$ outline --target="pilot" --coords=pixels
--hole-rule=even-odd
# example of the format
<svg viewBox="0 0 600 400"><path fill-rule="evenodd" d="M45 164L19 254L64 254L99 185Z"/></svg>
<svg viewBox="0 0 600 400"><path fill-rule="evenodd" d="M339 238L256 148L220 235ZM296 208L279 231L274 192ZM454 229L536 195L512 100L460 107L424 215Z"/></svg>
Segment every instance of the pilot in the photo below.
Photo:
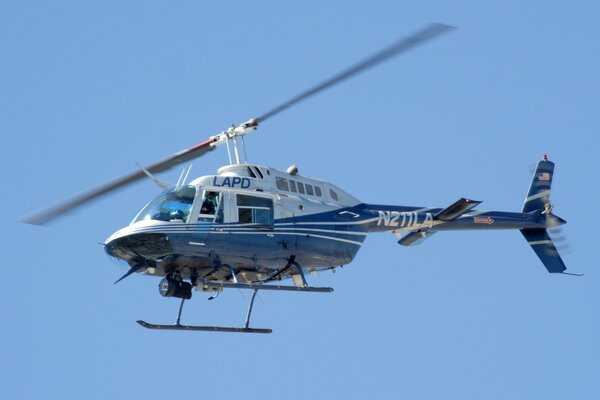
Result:
<svg viewBox="0 0 600 400"><path fill-rule="evenodd" d="M211 192L206 194L206 196L202 204L201 210L201 214L209 214L213 215L215 212L216 193Z"/></svg>

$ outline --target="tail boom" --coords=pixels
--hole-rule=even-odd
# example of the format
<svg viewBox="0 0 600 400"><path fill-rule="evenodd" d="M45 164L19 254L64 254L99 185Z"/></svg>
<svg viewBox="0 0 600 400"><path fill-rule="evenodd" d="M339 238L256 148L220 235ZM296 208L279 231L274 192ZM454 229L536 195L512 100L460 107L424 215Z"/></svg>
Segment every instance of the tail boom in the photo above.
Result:
<svg viewBox="0 0 600 400"><path fill-rule="evenodd" d="M462 198L445 208L426 208L362 204L362 212L370 214L370 224L365 228L370 232L394 232L399 238L398 243L405 246L414 246L438 231L467 230L501 230L512 229L519 230L550 273L564 273L566 267L546 229L564 224L566 221L552 214L552 206L550 202L550 194L555 165L545 157L538 163L521 212L483 211L473 209L482 202Z"/></svg>

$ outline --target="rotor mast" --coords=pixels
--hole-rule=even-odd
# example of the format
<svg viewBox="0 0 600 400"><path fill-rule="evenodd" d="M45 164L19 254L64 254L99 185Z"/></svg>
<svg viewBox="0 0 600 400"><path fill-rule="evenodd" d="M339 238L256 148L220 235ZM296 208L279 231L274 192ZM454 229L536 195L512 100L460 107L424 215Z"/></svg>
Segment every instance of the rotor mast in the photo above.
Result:
<svg viewBox="0 0 600 400"><path fill-rule="evenodd" d="M259 123L259 119L253 118L237 126L233 125L228 128L228 129L213 137L213 143L211 143L211 147L215 148L225 143L227 147L230 165L234 165L231 155L230 146L230 140L233 144L234 153L235 159L235 164L241 164L239 144L238 138L240 138L242 142L242 146L244 147L244 162L247 162L245 144L243 137L247 134L257 129Z"/></svg>

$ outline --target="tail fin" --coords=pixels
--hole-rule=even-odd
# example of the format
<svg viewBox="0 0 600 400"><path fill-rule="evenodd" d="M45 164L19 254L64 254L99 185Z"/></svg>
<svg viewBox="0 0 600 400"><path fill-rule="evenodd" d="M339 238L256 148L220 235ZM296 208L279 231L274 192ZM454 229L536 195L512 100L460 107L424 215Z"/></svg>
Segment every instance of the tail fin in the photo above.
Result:
<svg viewBox="0 0 600 400"><path fill-rule="evenodd" d="M544 218L546 227L553 227L561 225L567 222L552 214L552 206L550 202L551 187L555 164L547 159L545 154L543 160L538 163L527 195L525 199L522 211L524 213L539 212L539 218ZM545 228L535 228L533 229L522 229L520 230L524 237L550 273L562 273L567 269L552 239Z"/></svg>
<svg viewBox="0 0 600 400"><path fill-rule="evenodd" d="M546 268L550 273L561 273L565 271L566 267L546 229L540 228L533 229L521 229L521 232L529 244L540 259Z"/></svg>
<svg viewBox="0 0 600 400"><path fill-rule="evenodd" d="M549 199L554 169L554 162L548 161L545 155L544 159L537 164L536 170L533 176L529 191L525 199L522 211L524 213L528 213L537 210L544 210L550 203Z"/></svg>

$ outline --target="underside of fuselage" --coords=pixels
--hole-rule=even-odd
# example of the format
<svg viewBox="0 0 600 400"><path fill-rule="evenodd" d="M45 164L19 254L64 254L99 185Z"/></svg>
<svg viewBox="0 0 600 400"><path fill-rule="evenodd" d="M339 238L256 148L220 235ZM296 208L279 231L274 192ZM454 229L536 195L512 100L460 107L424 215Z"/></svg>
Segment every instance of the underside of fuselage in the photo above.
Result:
<svg viewBox="0 0 600 400"><path fill-rule="evenodd" d="M109 255L127 261L131 268L138 266L138 272L159 276L166 276L176 271L180 273L183 279L203 278L222 281L230 280L232 269L240 282L253 282L287 278L295 274L293 270L278 274L292 258L307 272L329 269L350 263L358 251L366 236L366 232L349 231L331 226L323 226L316 223L299 226L285 221L276 221L273 228L268 229L238 224L218 224L208 223L188 224L177 222L153 222L134 224L117 232L106 241L105 250Z"/></svg>

